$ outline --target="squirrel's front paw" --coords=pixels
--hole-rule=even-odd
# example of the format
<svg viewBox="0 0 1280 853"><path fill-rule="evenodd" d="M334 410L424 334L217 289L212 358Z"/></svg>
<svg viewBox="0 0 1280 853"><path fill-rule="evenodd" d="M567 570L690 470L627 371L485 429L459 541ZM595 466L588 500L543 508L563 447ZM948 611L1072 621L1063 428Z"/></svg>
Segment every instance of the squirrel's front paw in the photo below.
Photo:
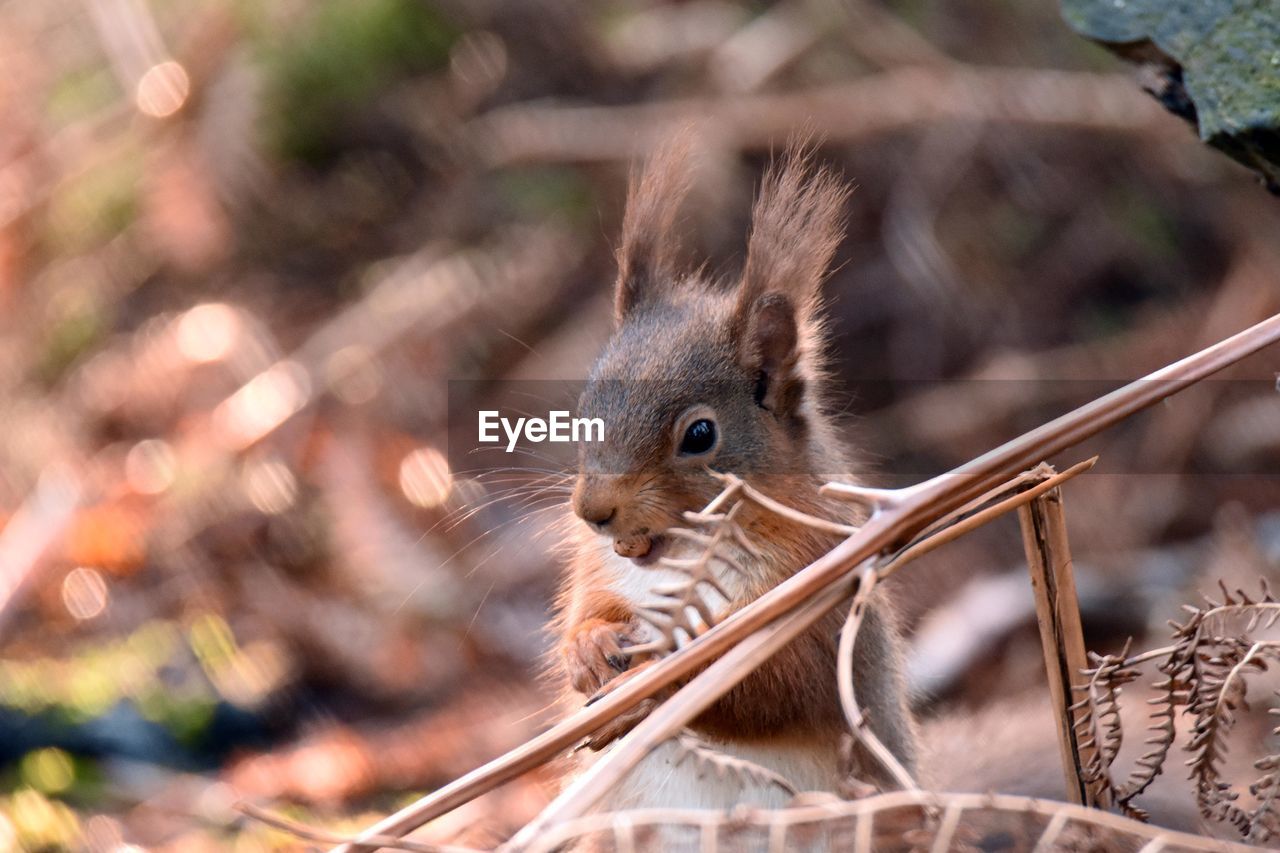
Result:
<svg viewBox="0 0 1280 853"><path fill-rule="evenodd" d="M586 695L594 694L606 683L628 668L631 659L623 652L623 646L632 642L633 625L606 621L602 619L589 619L575 626L566 636L560 648L562 666L574 690Z"/></svg>
<svg viewBox="0 0 1280 853"><path fill-rule="evenodd" d="M652 712L661 700L667 698L675 691L669 686L659 691L655 696L644 699L629 710L620 714L605 724L584 742L583 746L598 751L627 733ZM634 667L624 674L613 680L586 701L589 706L624 685L627 681L641 674L656 661L649 660Z"/></svg>

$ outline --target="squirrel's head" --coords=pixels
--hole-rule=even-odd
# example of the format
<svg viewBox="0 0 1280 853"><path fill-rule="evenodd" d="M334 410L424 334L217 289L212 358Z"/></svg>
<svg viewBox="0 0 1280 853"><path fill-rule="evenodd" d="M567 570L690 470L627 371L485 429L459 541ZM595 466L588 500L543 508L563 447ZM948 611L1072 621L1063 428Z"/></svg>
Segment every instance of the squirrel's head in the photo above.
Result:
<svg viewBox="0 0 1280 853"><path fill-rule="evenodd" d="M814 166L803 147L794 144L767 172L756 204L743 273L734 283L716 282L677 267L675 215L688 187L688 137L668 146L631 182L618 257L619 275L616 287L616 331L593 370L580 401L579 415L604 420L603 441L583 443L579 449L579 470L572 503L576 514L614 542L616 553L642 562L655 558L663 530L681 522L683 511L702 508L721 488L706 469L730 472L756 483L772 474L812 484L817 476L841 471L842 451L820 409L821 351L820 288L842 234L847 187L827 170Z"/></svg>

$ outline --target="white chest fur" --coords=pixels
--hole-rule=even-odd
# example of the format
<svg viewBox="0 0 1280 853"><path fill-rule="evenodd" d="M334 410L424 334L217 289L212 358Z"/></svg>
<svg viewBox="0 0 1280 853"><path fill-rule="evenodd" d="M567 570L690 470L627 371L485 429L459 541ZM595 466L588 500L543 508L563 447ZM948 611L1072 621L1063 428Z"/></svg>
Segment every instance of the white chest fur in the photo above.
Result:
<svg viewBox="0 0 1280 853"><path fill-rule="evenodd" d="M741 804L770 808L784 807L792 796L775 784L754 782L733 774L723 774L686 753L674 742L668 741L654 750L610 794L600 810L612 811L643 808L683 808L729 810ZM794 785L797 791L832 791L841 781L837 752L827 740L793 738L775 738L757 743L707 743L710 747L729 756L745 759L774 771ZM583 769L609 751L596 754L582 753Z"/></svg>

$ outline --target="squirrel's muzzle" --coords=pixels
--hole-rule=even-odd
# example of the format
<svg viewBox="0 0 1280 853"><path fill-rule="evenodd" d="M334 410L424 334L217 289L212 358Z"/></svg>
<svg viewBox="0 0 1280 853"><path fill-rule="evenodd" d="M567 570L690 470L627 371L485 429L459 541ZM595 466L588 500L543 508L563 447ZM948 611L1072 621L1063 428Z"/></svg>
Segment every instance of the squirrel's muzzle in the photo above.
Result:
<svg viewBox="0 0 1280 853"><path fill-rule="evenodd" d="M578 478L572 498L572 504L575 514L593 526L602 531L617 519L621 495L617 477L598 475L583 475Z"/></svg>
<svg viewBox="0 0 1280 853"><path fill-rule="evenodd" d="M639 560L649 555L654 545L655 536L651 531L663 529L659 519L648 518L633 505L637 484L635 477L626 475L582 474L578 479L573 495L572 504L575 513L599 532L613 538L614 551L620 556Z"/></svg>

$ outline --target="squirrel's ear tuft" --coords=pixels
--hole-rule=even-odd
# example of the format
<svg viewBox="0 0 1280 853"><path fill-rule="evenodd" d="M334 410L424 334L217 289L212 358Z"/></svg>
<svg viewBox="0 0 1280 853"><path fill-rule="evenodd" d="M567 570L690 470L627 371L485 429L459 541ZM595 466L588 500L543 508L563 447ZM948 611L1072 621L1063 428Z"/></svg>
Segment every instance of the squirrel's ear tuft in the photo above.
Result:
<svg viewBox="0 0 1280 853"><path fill-rule="evenodd" d="M745 309L767 292L776 291L787 295L795 308L798 321L803 328L818 306L820 289L834 254L844 235L845 207L850 191L849 186L828 169L814 165L811 144L802 138L791 142L780 160L767 169L753 212L752 228L741 285L740 310Z"/></svg>
<svg viewBox="0 0 1280 853"><path fill-rule="evenodd" d="M642 171L633 174L630 182L623 223L621 243L617 252L619 271L615 297L615 315L619 323L637 306L671 285L675 275L679 246L673 227L680 206L690 187L689 160L694 138L692 130L686 130L663 145L650 159Z"/></svg>
<svg viewBox="0 0 1280 853"><path fill-rule="evenodd" d="M814 317L819 303L820 287L844 232L844 209L850 189L829 170L815 165L807 141L792 141L780 161L772 165L766 173L754 210L746 263L738 290L734 322L739 339L739 355L742 366L756 375L756 403L779 415L791 414L803 397L805 376L801 355L815 348L818 324Z"/></svg>

